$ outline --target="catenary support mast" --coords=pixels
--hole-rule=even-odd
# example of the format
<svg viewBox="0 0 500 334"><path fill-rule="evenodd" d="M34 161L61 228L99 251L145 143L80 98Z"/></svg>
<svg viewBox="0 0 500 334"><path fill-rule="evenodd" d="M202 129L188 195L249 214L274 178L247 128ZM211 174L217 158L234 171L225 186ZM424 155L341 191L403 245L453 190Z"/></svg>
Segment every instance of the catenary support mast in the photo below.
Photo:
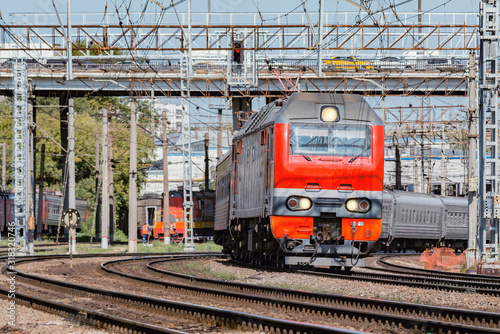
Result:
<svg viewBox="0 0 500 334"><path fill-rule="evenodd" d="M469 97L469 105L468 112L469 124L468 122L469 152L468 181L469 227L468 249L475 250L477 247L477 230L478 226L477 211L478 213L477 200L478 183L477 172L477 123L476 100L476 53L471 53L469 57L469 73L468 77Z"/></svg>
<svg viewBox="0 0 500 334"><path fill-rule="evenodd" d="M136 102L134 98L130 105L131 112L130 115L131 119L130 124L130 156L129 179L129 215L128 228L129 232L128 251L131 253L137 253L137 137Z"/></svg>
<svg viewBox="0 0 500 334"><path fill-rule="evenodd" d="M181 65L181 71L184 71L181 84L182 91L183 121L182 127L183 149L183 188L184 202L183 206L184 210L185 228L184 238L185 242L184 249L185 252L194 252L193 223L193 209L192 186L192 172L191 149L191 131L189 105L190 92L191 64L191 53L192 48L191 37L191 0L188 0L188 25L187 42L189 46L188 49L187 56L183 57L183 62Z"/></svg>
<svg viewBox="0 0 500 334"><path fill-rule="evenodd" d="M28 147L27 143L28 139L27 108L28 88L27 65L25 59L14 59L13 75L14 87L14 105L13 116L14 124L13 128L14 154L13 168L14 170L14 229L16 246L22 246L22 251L27 251L28 240L27 217L28 212L27 193L27 179Z"/></svg>
<svg viewBox="0 0 500 334"><path fill-rule="evenodd" d="M479 72L479 191L479 241L478 246L482 258L498 258L498 223L500 216L500 199L498 170L499 164L499 153L498 132L499 128L498 101L498 6L497 0L484 0L480 3L479 26L480 51Z"/></svg>

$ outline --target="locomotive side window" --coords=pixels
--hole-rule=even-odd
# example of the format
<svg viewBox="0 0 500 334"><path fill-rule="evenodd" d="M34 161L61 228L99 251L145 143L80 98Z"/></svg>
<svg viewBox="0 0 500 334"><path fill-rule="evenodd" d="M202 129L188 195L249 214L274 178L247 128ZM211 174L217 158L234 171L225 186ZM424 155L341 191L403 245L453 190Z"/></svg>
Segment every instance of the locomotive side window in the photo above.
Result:
<svg viewBox="0 0 500 334"><path fill-rule="evenodd" d="M302 154L313 155L344 156L352 156L367 157L371 156L371 127L366 125L312 124L299 124L295 123L290 125L290 152L293 156Z"/></svg>

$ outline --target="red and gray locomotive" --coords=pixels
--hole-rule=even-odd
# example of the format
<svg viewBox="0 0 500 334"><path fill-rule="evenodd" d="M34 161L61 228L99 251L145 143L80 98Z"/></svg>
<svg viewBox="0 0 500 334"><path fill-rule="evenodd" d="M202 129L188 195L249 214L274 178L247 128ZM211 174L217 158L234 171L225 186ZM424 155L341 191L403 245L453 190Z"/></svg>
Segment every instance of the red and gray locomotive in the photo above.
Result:
<svg viewBox="0 0 500 334"><path fill-rule="evenodd" d="M383 122L361 96L344 94L312 93L294 93L287 99L273 102L251 117L233 139L232 149L221 158L217 166L216 187L215 242L223 246L223 251L238 260L255 263L274 263L280 266L298 266L307 265L349 269L356 265L364 265L364 258L378 239L381 231L384 160L384 133Z"/></svg>

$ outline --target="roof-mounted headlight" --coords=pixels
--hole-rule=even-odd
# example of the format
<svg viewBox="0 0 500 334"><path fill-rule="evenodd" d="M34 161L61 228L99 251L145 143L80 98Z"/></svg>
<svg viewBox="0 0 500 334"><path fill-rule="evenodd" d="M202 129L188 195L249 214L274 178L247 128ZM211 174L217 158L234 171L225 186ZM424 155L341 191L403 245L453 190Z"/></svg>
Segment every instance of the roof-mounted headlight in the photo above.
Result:
<svg viewBox="0 0 500 334"><path fill-rule="evenodd" d="M321 120L324 122L338 122L340 119L339 111L337 107L333 106L323 106L321 109Z"/></svg>

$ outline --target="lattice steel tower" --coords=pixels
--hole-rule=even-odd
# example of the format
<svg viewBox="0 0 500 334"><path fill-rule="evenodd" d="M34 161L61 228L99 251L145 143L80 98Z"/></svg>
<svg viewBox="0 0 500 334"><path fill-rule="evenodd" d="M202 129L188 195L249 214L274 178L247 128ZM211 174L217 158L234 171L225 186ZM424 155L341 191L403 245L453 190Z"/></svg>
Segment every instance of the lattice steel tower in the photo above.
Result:
<svg viewBox="0 0 500 334"><path fill-rule="evenodd" d="M479 201L479 229L478 233L479 241L478 245L482 258L490 257L498 259L498 232L500 213L499 163L499 134L498 85L498 8L496 0L483 0L480 4L479 26L480 30L479 93Z"/></svg>
<svg viewBox="0 0 500 334"><path fill-rule="evenodd" d="M191 137L189 104L190 92L190 80L192 67L191 60L192 49L191 36L191 1L188 1L188 27L187 42L189 46L187 56L185 51L181 61L181 80L182 102L183 115L181 136L182 140L183 168L183 193L184 201L183 205L184 211L185 230L184 235L185 241L184 252L195 252L193 232L193 208L192 185L192 172L191 149Z"/></svg>
<svg viewBox="0 0 500 334"><path fill-rule="evenodd" d="M25 252L27 250L28 240L27 217L28 204L27 189L28 149L28 126L27 122L28 116L28 108L27 104L28 94L28 87L27 66L24 59L14 59L13 70L14 93L13 114L13 130L14 152L13 166L14 172L14 192L15 196L14 203L14 222L16 245L19 246L22 244Z"/></svg>

